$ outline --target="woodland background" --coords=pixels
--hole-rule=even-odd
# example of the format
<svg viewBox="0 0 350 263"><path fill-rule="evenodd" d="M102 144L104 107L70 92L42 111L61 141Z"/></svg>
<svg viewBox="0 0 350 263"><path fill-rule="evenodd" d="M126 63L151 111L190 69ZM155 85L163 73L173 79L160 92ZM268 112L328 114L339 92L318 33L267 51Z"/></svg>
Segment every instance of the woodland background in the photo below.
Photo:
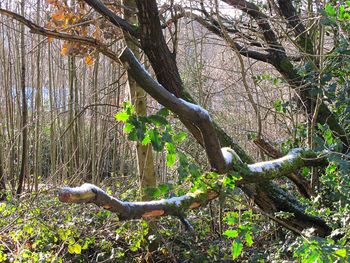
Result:
<svg viewBox="0 0 350 263"><path fill-rule="evenodd" d="M320 152L328 150L328 164L321 168L304 167L297 172L308 184L303 195L289 179L281 177L275 180L277 184L294 195L302 204L307 205L307 213L322 217L333 230L333 236L319 237L304 231L298 235L284 227L277 218L288 218L288 213L267 213L258 208L238 187L227 187L225 197L214 200L207 206L185 213L194 230L193 234L175 217L165 217L149 220L120 221L113 213L91 205L66 205L57 200L57 189L65 185L74 186L89 182L99 186L122 200L158 199L186 193L192 186L190 179L211 168L203 149L174 113L167 114L165 123L157 123L159 129L168 129L176 138L176 156L169 157L170 146L161 140L145 148L148 155L151 150L153 161L146 158L140 165L137 147L142 147L125 129L125 116L119 112L135 111L141 115L153 115L163 108L158 102L142 91L133 89L125 67L102 54L96 47L36 34L12 17L0 11L0 182L3 200L0 204L0 262L143 262L210 262L221 261L276 262L289 261L312 262L344 262L348 261L349 210L348 197L350 187L348 153L342 135L327 123L319 123L316 117L321 103L325 103L332 111L347 137L349 129L349 35L350 1L251 1L267 18L303 83L314 83L316 88L308 87L315 99L314 109L309 110L301 100L290 79L277 70L275 65L240 54L240 50L232 47L233 41L256 52L271 47L254 19L231 3L194 1L158 1L159 17L169 49L174 51L184 90L189 93L196 103L207 110L214 121L256 162L270 160L272 156L258 145L267 143L280 154L286 154L290 149L298 147L307 148ZM14 12L39 25L53 31L96 38L115 54L120 54L126 45L138 51L136 42L119 28L113 25L82 1L12 1L0 0L0 9ZM291 2L305 27L314 52L300 47L299 36L293 35L293 28L287 25L274 2ZM131 24L136 26L134 1L103 1L117 15L128 18ZM157 77L142 49L137 56L152 76ZM158 187L141 179L151 170ZM221 35L213 33L212 26L223 29ZM124 102L131 100L137 110ZM181 158L186 158L187 166L182 165ZM203 2L208 13L203 12Z"/></svg>

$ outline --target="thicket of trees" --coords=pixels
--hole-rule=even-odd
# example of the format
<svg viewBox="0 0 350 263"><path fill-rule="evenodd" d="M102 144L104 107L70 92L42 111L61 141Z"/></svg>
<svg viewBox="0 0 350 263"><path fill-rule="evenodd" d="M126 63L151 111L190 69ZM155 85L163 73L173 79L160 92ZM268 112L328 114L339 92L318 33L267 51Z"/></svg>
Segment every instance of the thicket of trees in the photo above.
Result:
<svg viewBox="0 0 350 263"><path fill-rule="evenodd" d="M349 37L350 1L305 1L275 0L261 1L229 0L158 1L152 0L99 1L101 0L0 1L1 51L0 165L1 218L0 260L45 262L88 261L124 261L128 258L147 261L214 261L229 260L262 262L266 261L297 260L304 262L348 262L349 185ZM95 203L108 211L81 205L73 206L58 202L57 195L62 203ZM173 224L178 217L184 228Z"/></svg>

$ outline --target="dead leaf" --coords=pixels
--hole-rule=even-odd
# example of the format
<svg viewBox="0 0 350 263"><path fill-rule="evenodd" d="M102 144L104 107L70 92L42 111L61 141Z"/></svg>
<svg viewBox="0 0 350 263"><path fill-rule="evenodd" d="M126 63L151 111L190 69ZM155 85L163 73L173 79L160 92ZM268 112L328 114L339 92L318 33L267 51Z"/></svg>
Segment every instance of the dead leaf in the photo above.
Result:
<svg viewBox="0 0 350 263"><path fill-rule="evenodd" d="M59 11L51 15L51 18L56 21L63 21L65 20L65 16L63 12L61 11Z"/></svg>
<svg viewBox="0 0 350 263"><path fill-rule="evenodd" d="M65 43L62 45L61 52L60 52L62 56L64 56L68 54L70 50L70 45L67 43Z"/></svg>
<svg viewBox="0 0 350 263"><path fill-rule="evenodd" d="M89 55L85 57L85 60L86 64L90 66L93 65L94 61L92 56L90 55Z"/></svg>

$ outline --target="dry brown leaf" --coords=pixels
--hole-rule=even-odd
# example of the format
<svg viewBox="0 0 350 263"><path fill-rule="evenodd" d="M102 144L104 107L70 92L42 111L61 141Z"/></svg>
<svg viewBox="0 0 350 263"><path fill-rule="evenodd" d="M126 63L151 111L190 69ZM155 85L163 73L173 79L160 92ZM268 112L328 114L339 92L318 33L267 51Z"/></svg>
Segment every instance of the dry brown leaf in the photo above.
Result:
<svg viewBox="0 0 350 263"><path fill-rule="evenodd" d="M70 45L67 43L65 43L62 45L61 52L60 52L62 56L64 56L68 54L70 50Z"/></svg>
<svg viewBox="0 0 350 263"><path fill-rule="evenodd" d="M94 61L92 56L90 55L89 55L85 57L85 60L86 64L90 66L93 65Z"/></svg>
<svg viewBox="0 0 350 263"><path fill-rule="evenodd" d="M65 19L65 14L61 11L59 11L51 15L51 18L56 21L64 21Z"/></svg>

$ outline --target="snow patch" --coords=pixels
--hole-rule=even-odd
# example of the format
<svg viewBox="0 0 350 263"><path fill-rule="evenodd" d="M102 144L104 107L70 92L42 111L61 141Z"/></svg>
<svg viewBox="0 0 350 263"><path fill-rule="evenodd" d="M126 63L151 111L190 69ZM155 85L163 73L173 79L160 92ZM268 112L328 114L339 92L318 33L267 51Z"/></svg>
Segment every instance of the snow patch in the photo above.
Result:
<svg viewBox="0 0 350 263"><path fill-rule="evenodd" d="M75 188L80 191L85 191L83 192L91 190L94 188L98 188L98 187L92 184L88 183L85 183L79 187Z"/></svg>
<svg viewBox="0 0 350 263"><path fill-rule="evenodd" d="M222 150L221 151L225 160L226 165L231 165L233 162L238 163L242 163L242 161L241 159L234 150L229 147L224 147L220 149Z"/></svg>
<svg viewBox="0 0 350 263"><path fill-rule="evenodd" d="M233 156L231 152L229 151L232 150L228 147L223 147L225 148L221 148L221 151L225 160L226 165L228 165L232 164L233 160Z"/></svg>
<svg viewBox="0 0 350 263"><path fill-rule="evenodd" d="M291 162L302 150L301 148L297 148L292 150L287 154L287 155L278 159L272 160L270 161L260 162L253 164L249 164L248 167L251 172L262 172L266 170L275 169L279 168L285 162Z"/></svg>
<svg viewBox="0 0 350 263"><path fill-rule="evenodd" d="M208 111L203 108L200 106L196 104L194 104L180 98L178 99L189 108L190 108L195 111L199 113L201 113L207 116L209 116Z"/></svg>
<svg viewBox="0 0 350 263"><path fill-rule="evenodd" d="M164 199L152 201L129 202L123 201L122 204L125 205L129 206L133 206L154 205L173 205L180 206L183 201L187 199L192 198L188 195L182 195L184 196L177 197L173 197L168 199Z"/></svg>

